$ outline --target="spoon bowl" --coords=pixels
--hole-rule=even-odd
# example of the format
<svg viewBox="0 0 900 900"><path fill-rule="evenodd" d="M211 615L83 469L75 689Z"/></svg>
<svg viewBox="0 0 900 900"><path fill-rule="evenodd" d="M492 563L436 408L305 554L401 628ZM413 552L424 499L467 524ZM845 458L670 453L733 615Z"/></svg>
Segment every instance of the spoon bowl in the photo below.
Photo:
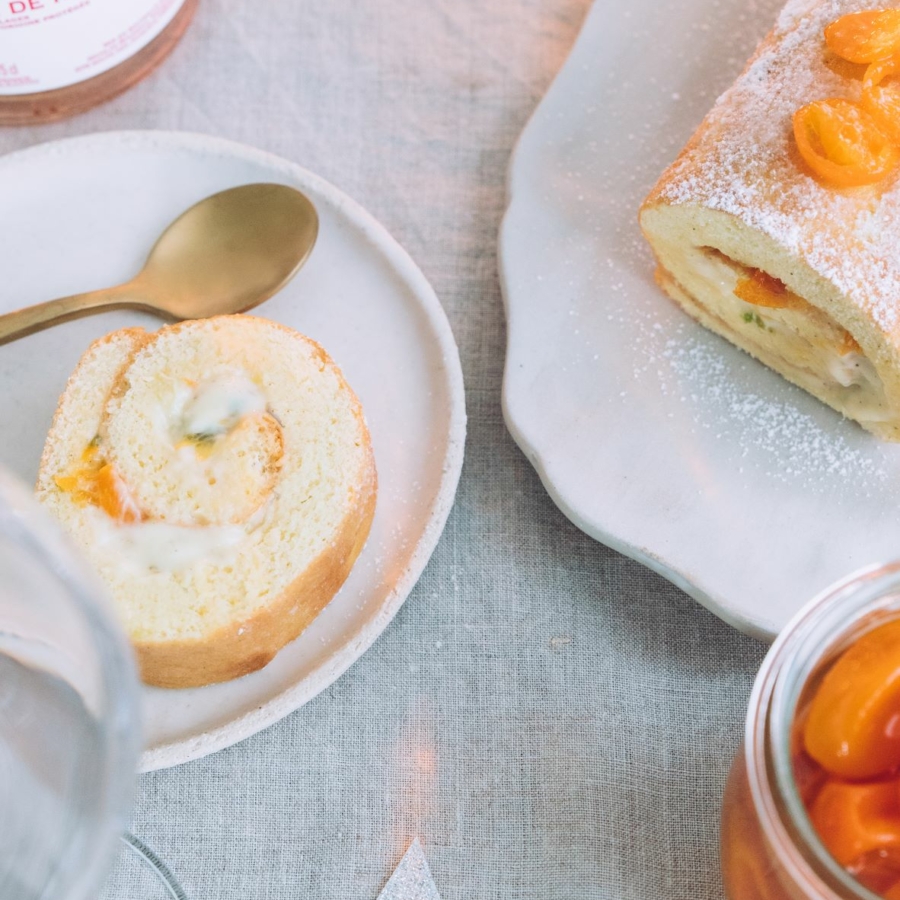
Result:
<svg viewBox="0 0 900 900"><path fill-rule="evenodd" d="M224 191L207 198L189 209L171 224L153 246L135 287L154 292L151 305L176 318L200 318L223 313L242 312L271 297L292 278L307 259L317 238L318 217L311 201L298 190L278 184L250 184Z"/></svg>
<svg viewBox="0 0 900 900"><path fill-rule="evenodd" d="M155 243L141 272L134 279L114 287L66 297L0 315L0 344L59 322L101 309L136 308L157 313L171 319L203 318L215 315L243 312L271 297L295 275L313 249L318 233L318 216L312 202L297 189L278 184L260 183L231 188L201 200L172 222Z"/></svg>

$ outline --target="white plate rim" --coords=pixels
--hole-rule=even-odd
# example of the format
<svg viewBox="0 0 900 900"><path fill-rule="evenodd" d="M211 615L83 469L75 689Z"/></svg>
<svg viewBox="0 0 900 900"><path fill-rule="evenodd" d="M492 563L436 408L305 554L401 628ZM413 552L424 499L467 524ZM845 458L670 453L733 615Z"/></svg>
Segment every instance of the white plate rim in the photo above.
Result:
<svg viewBox="0 0 900 900"><path fill-rule="evenodd" d="M304 705L336 681L345 671L371 647L400 609L432 556L452 508L462 470L466 431L465 396L461 361L450 323L433 288L407 252L372 214L334 185L296 163L272 153L220 137L191 132L142 130L120 130L68 137L17 150L0 157L0 167L14 166L22 159L64 153L69 146L135 142L143 148L160 142L171 148L236 158L290 175L302 184L311 186L352 222L401 278L424 315L440 349L446 370L449 413L447 441L438 487L423 530L405 568L375 614L357 628L354 636L301 680L269 698L265 703L216 727L193 736L159 744L143 750L137 771L148 772L192 761L245 740Z"/></svg>

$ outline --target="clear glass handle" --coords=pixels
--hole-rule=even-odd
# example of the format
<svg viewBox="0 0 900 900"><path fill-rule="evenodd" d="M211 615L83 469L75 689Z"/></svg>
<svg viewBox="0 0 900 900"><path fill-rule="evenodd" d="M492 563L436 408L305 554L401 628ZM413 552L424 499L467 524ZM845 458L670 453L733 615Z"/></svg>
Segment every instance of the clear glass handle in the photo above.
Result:
<svg viewBox="0 0 900 900"><path fill-rule="evenodd" d="M119 856L113 868L104 891L98 900L121 900L125 897L141 900L187 900L187 896L170 870L151 849L133 834L126 832L121 837L122 845Z"/></svg>

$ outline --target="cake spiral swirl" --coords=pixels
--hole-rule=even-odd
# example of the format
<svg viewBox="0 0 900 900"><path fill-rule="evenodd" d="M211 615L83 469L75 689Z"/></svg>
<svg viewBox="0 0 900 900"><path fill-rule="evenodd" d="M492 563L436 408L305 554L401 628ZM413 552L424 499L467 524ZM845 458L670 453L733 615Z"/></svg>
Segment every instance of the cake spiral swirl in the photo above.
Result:
<svg viewBox="0 0 900 900"><path fill-rule="evenodd" d="M377 480L370 438L359 401L325 351L310 339L267 320L245 316L225 316L176 324L151 334L137 328L118 331L92 345L69 380L47 439L37 486L38 496L67 527L107 584L136 650L145 682L168 687L192 686L230 679L260 668L308 625L344 582L368 535L374 512Z"/></svg>

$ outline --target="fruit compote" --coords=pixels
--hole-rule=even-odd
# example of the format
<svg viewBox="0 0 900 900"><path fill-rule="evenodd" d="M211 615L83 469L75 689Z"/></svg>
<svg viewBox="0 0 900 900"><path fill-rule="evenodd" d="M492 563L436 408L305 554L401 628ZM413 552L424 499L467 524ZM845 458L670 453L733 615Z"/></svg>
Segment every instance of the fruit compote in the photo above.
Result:
<svg viewBox="0 0 900 900"><path fill-rule="evenodd" d="M721 855L726 897L737 900L900 900L900 563L871 569L836 586L807 605L781 633L759 671L749 705L744 744L736 757L727 784L722 810Z"/></svg>
<svg viewBox="0 0 900 900"><path fill-rule="evenodd" d="M798 715L795 736L795 773L803 802L816 833L834 859L865 886L886 900L900 900L900 619L883 623L861 636L841 653L812 690L808 705Z"/></svg>

